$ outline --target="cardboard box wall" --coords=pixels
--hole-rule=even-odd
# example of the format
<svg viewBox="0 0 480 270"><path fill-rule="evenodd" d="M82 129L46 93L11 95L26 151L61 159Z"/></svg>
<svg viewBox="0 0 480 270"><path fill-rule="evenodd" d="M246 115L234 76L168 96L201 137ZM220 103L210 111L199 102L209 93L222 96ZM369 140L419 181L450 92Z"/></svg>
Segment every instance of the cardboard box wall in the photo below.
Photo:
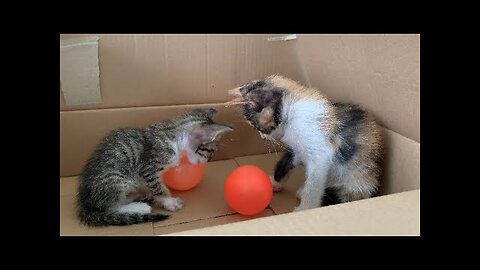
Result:
<svg viewBox="0 0 480 270"><path fill-rule="evenodd" d="M273 35L94 35L99 37L98 53L100 76L101 103L75 106L66 104L60 88L60 118L61 152L60 177L78 175L86 160L101 137L114 128L123 127L143 127L153 122L169 118L183 111L198 107L212 106L219 109L218 120L235 126L236 130L225 138L223 147L215 156L215 160L230 159L241 156L266 153L270 150L259 137L257 132L250 127L234 109L223 108L220 103L228 100L226 90L272 74L282 74L303 83L317 88L334 101L356 102L372 112L385 129L387 152L381 194L390 194L419 189L419 35L297 35L297 39L286 41L267 41ZM62 35L60 39L72 39L79 35Z"/></svg>

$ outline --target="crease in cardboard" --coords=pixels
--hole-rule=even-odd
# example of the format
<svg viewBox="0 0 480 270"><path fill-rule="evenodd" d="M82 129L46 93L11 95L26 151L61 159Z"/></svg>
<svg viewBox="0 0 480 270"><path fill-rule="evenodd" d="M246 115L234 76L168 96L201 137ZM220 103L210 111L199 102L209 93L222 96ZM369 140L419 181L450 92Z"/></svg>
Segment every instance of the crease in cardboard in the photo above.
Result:
<svg viewBox="0 0 480 270"><path fill-rule="evenodd" d="M168 78L169 73L168 56L168 46L167 39L168 35L164 35L163 43L164 47L164 64L165 68L166 78ZM167 85L168 88L168 83ZM168 80L166 81L168 82Z"/></svg>
<svg viewBox="0 0 480 270"><path fill-rule="evenodd" d="M100 84L100 76L98 54L98 37L81 37L83 38L65 39L61 39L60 44L60 74L61 88L66 105L84 105L101 103Z"/></svg>
<svg viewBox="0 0 480 270"><path fill-rule="evenodd" d="M295 43L294 45L293 52L294 50L294 55L300 69L301 76L307 84L308 87L312 87L309 77L306 67L305 62L302 57L300 53L298 43Z"/></svg>
<svg viewBox="0 0 480 270"><path fill-rule="evenodd" d="M238 213L228 213L230 214L225 214L211 217L195 219L191 220L183 221L176 223L169 224L156 226L152 223L154 229L155 228L162 228L174 226L181 224L186 224L194 222L202 221L207 220L211 220L223 217L238 215Z"/></svg>
<svg viewBox="0 0 480 270"><path fill-rule="evenodd" d="M206 83L207 85L205 91L206 89L206 93L205 94L209 96L212 94L210 89L213 87L211 87L210 72L210 44L209 35L206 35L206 59L205 63L206 77Z"/></svg>
<svg viewBox="0 0 480 270"><path fill-rule="evenodd" d="M195 103L181 104L165 105L137 106L121 107L99 108L88 109L74 110L69 110L59 112L62 113L79 113L89 111L110 111L115 110L134 109L141 109L162 108L174 108L180 106L187 107L185 108L191 107L195 107L202 106L206 107L217 106L223 106L224 102L219 103L215 102L217 103Z"/></svg>

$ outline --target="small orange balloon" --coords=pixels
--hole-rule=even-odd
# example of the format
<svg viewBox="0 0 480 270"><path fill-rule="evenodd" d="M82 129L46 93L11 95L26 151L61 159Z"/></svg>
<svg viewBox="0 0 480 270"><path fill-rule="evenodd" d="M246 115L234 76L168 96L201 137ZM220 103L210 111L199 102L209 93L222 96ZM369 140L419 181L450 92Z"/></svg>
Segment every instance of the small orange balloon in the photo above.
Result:
<svg viewBox="0 0 480 270"><path fill-rule="evenodd" d="M227 178L224 187L224 196L229 206L238 213L245 215L255 215L261 213L270 203L272 196L272 186L268 175L264 171L257 167L252 165L244 165L233 170Z"/></svg>
<svg viewBox="0 0 480 270"><path fill-rule="evenodd" d="M163 179L165 184L170 188L179 191L184 191L189 190L193 188L199 184L204 174L205 167L205 163L197 164L190 164L186 151L183 151L181 155L179 165L172 167L163 173Z"/></svg>

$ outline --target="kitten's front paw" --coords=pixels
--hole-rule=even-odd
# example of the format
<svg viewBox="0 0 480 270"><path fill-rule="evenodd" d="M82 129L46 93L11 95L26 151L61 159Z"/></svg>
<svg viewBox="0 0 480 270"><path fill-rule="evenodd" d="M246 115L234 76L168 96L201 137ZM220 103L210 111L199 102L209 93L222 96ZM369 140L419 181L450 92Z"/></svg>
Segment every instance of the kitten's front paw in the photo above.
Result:
<svg viewBox="0 0 480 270"><path fill-rule="evenodd" d="M279 182L276 181L273 176L270 176L270 181L272 185L272 188L273 192L279 192L283 189L283 185Z"/></svg>
<svg viewBox="0 0 480 270"><path fill-rule="evenodd" d="M183 202L180 198L174 197L163 198L162 205L165 210L167 210L173 212L180 210L183 206Z"/></svg>

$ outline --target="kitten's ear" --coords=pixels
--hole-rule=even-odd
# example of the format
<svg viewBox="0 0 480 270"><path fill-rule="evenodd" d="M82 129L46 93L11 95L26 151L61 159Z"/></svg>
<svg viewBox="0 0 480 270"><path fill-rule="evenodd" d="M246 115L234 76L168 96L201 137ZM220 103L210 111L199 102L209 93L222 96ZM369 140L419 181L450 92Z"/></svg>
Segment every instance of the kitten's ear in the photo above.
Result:
<svg viewBox="0 0 480 270"><path fill-rule="evenodd" d="M210 142L220 138L222 134L229 131L233 131L233 128L229 126L220 124L202 124L195 128L190 135L190 140L193 142L198 144Z"/></svg>

